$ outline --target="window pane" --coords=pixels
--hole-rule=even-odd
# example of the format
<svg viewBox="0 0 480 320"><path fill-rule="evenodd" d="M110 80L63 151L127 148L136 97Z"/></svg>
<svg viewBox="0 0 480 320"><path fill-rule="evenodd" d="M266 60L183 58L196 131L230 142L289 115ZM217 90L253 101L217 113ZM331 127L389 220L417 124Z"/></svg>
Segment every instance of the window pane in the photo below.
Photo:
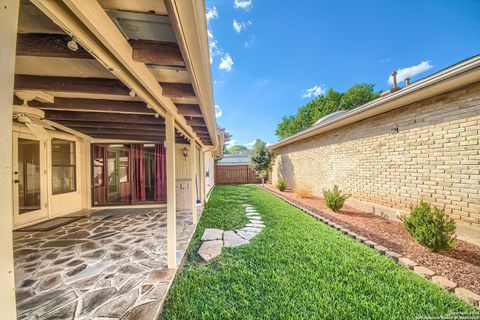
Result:
<svg viewBox="0 0 480 320"><path fill-rule="evenodd" d="M73 141L58 139L52 139L52 188L53 194L58 194L76 191L76 153L75 142Z"/></svg>
<svg viewBox="0 0 480 320"><path fill-rule="evenodd" d="M71 166L72 167L62 167L58 166L53 168L52 174L53 194L57 194L69 192L72 192L76 190L75 181L75 167Z"/></svg>

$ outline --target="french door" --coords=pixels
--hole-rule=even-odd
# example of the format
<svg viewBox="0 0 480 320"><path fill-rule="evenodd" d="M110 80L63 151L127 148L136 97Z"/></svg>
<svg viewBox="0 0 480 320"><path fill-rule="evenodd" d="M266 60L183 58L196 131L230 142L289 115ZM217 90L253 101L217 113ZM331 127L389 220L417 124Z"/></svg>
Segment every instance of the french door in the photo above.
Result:
<svg viewBox="0 0 480 320"><path fill-rule="evenodd" d="M46 151L46 142L32 135L13 132L13 162L12 166L13 176L13 193L14 215L14 225L17 226L25 224L48 217L47 198Z"/></svg>

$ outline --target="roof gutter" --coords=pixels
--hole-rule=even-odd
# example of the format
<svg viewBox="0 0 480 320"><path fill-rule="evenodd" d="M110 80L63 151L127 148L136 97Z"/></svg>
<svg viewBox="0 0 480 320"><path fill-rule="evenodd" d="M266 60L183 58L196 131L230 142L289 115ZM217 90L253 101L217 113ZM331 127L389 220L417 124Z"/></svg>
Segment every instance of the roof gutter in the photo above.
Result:
<svg viewBox="0 0 480 320"><path fill-rule="evenodd" d="M451 91L463 86L480 81L480 54L418 81L391 94L383 97L378 98L363 105L349 111L340 116L313 127L307 129L269 146L270 151L290 144L351 123L357 122L376 115L390 111L433 96ZM446 84L442 84L451 81L450 85Z"/></svg>

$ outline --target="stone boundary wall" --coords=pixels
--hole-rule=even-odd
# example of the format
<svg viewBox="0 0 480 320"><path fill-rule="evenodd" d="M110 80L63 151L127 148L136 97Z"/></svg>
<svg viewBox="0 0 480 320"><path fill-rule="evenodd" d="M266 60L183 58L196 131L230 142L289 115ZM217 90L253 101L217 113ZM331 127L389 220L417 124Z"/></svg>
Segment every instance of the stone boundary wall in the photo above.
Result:
<svg viewBox="0 0 480 320"><path fill-rule="evenodd" d="M359 206L363 203L362 211L371 206L370 212L375 212L375 205L381 208L380 213L391 207L390 215L398 210L402 213L408 213L410 205L425 200L436 206L443 207L449 215L468 228L469 232L480 234L480 82L458 90L419 102L279 148L275 150L276 157L272 175L274 185L278 179L283 179L289 189L299 188L311 190L314 195L321 196L323 188L331 188L335 183L344 191L352 196L351 204Z"/></svg>

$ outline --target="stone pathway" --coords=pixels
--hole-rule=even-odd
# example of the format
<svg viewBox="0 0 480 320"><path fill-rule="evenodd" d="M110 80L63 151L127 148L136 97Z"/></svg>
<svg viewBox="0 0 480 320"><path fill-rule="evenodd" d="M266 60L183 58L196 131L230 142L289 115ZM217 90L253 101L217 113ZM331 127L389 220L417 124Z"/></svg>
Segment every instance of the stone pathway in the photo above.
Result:
<svg viewBox="0 0 480 320"><path fill-rule="evenodd" d="M18 319L153 319L172 281L175 271L167 269L166 216L166 209L152 209L151 211L138 213L133 208L130 215L91 216L60 228L48 232L14 233L14 248L16 291ZM191 222L191 211L177 212L177 262L181 260L196 227Z"/></svg>
<svg viewBox="0 0 480 320"><path fill-rule="evenodd" d="M248 244L250 240L262 231L265 226L259 214L253 206L246 204L244 204L246 215L250 222L244 228L233 231L230 230L226 231L220 229L210 228L206 228L201 238L202 244L197 253L207 262L215 258L221 254L223 247L235 247Z"/></svg>

